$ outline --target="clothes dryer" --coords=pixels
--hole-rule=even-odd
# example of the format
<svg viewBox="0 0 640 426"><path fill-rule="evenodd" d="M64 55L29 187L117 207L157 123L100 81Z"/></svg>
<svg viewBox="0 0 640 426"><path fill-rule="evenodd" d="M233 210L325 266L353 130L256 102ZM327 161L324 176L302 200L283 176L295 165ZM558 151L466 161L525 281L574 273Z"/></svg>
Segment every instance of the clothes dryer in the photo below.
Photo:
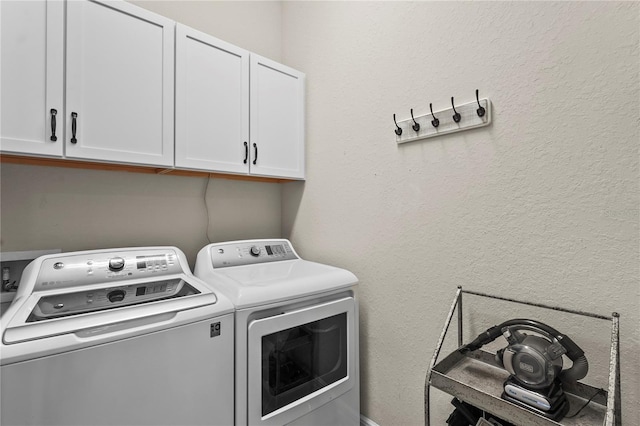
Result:
<svg viewBox="0 0 640 426"><path fill-rule="evenodd" d="M176 247L147 247L88 251L47 255L34 260L24 271L16 296L0 323L0 345L1 425L229 425L233 423L233 351L234 307L226 297L216 293L191 274L184 254Z"/></svg>
<svg viewBox="0 0 640 426"><path fill-rule="evenodd" d="M301 259L287 239L268 240L250 240L211 244L203 248L198 255L194 273L218 292L225 294L236 306L235 419L237 425L304 425L308 426L329 425L360 425L358 309L354 288L358 281L354 274L346 270Z"/></svg>

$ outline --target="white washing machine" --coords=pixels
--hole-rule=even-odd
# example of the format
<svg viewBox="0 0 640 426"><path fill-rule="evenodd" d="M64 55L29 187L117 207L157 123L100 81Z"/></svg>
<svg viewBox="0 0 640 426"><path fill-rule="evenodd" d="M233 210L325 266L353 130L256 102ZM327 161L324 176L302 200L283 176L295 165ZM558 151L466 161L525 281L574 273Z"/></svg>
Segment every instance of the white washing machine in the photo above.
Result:
<svg viewBox="0 0 640 426"><path fill-rule="evenodd" d="M39 257L25 269L15 298L0 322L1 341L0 345L1 425L229 425L233 423L233 352L234 306L225 296L216 293L191 274L184 254L175 247L150 247L72 252Z"/></svg>
<svg viewBox="0 0 640 426"><path fill-rule="evenodd" d="M203 248L198 255L194 274L216 290L226 295L236 306L235 425L301 425L311 426L328 425L353 426L360 425L358 306L354 293L357 278L350 271L301 259L286 239L241 241L211 244Z"/></svg>

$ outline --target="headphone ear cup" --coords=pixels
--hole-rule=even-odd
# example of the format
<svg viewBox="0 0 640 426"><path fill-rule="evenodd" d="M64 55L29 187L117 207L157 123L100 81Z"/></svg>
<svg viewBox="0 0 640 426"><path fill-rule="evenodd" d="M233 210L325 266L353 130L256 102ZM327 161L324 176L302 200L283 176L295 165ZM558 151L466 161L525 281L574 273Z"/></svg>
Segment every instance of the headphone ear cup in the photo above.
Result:
<svg viewBox="0 0 640 426"><path fill-rule="evenodd" d="M495 355L495 360L500 367L504 368L503 357L503 353L504 355L505 348L498 350L496 354Z"/></svg>

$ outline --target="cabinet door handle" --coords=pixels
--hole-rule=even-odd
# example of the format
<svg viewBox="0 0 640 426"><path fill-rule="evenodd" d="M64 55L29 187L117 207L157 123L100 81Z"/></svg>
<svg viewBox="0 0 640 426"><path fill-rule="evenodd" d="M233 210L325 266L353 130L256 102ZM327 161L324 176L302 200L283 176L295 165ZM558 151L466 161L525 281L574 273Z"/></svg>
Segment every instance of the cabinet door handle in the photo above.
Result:
<svg viewBox="0 0 640 426"><path fill-rule="evenodd" d="M57 138L55 134L56 130L56 119L57 111L56 109L52 109L50 110L51 118L51 132L50 141L55 142L57 141Z"/></svg>
<svg viewBox="0 0 640 426"><path fill-rule="evenodd" d="M258 158L258 151L257 144L255 143L253 143L254 151L254 158L253 163L255 166Z"/></svg>
<svg viewBox="0 0 640 426"><path fill-rule="evenodd" d="M248 158L248 144L245 140L244 144L245 150L245 157L243 163L246 164L247 164Z"/></svg>
<svg viewBox="0 0 640 426"><path fill-rule="evenodd" d="M72 131L72 136L70 141L73 145L77 143L76 135L77 125L77 116L78 114L74 112L71 113L72 121L72 125L71 123Z"/></svg>

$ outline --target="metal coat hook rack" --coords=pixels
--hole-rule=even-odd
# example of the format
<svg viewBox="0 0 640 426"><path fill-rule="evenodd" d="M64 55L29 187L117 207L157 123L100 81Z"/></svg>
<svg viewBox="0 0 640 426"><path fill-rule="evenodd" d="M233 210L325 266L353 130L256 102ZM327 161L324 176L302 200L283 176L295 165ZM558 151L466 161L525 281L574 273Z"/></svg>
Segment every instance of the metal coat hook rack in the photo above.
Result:
<svg viewBox="0 0 640 426"><path fill-rule="evenodd" d="M479 90L475 92L475 101L456 105L455 98L451 96L451 107L433 112L433 103L429 103L429 114L414 116L413 108L410 109L410 118L398 121L396 119L396 114L393 115L396 140L398 144L420 140L485 126L491 124L491 101L487 98L479 99Z"/></svg>

